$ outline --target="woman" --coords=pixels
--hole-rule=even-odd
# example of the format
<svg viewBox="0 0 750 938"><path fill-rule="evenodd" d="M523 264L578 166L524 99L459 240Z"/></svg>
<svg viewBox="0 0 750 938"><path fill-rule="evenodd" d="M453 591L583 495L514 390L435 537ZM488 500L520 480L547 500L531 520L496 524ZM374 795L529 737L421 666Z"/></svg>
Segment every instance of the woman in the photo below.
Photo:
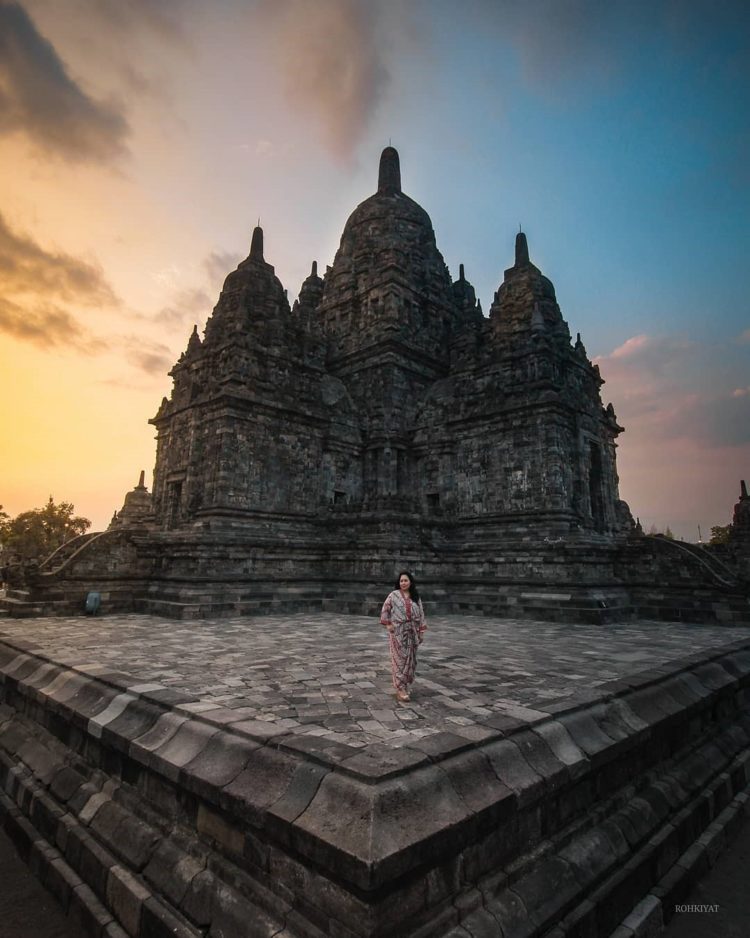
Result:
<svg viewBox="0 0 750 938"><path fill-rule="evenodd" d="M392 677L397 699L405 702L410 700L409 685L413 682L416 669L417 645L422 643L424 633L427 628L422 604L414 578L408 571L402 571L397 578L395 588L386 599L381 612L381 624L389 631Z"/></svg>

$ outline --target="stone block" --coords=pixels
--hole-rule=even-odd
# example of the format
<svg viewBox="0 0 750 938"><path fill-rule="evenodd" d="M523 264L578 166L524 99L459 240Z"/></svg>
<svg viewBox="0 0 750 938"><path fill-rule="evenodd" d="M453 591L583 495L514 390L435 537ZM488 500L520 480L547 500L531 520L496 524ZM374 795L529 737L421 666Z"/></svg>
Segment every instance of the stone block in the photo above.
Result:
<svg viewBox="0 0 750 938"><path fill-rule="evenodd" d="M501 782L514 792L520 807L538 798L544 789L544 783L542 777L529 763L511 738L490 743L482 747L483 754L487 756L495 773Z"/></svg>
<svg viewBox="0 0 750 938"><path fill-rule="evenodd" d="M252 755L253 751L259 748L260 744L244 736L218 731L216 726L212 726L213 734L197 756L185 765L182 778L184 783L200 794L208 795L213 789L225 787L244 769Z"/></svg>
<svg viewBox="0 0 750 938"><path fill-rule="evenodd" d="M528 730L514 735L512 741L528 764L536 771L543 780L545 789L549 791L556 790L566 782L570 780L570 773L567 767L561 761L556 758L545 741L532 730ZM497 763L493 761L493 767Z"/></svg>
<svg viewBox="0 0 750 938"><path fill-rule="evenodd" d="M411 774L407 779L395 778L376 786L363 785L332 771L324 778L310 806L295 822L295 841L309 858L364 889L371 889L434 856L436 850L458 849L466 832L460 828L471 814L437 766L428 766Z"/></svg>
<svg viewBox="0 0 750 938"><path fill-rule="evenodd" d="M198 873L190 882L180 907L182 912L199 927L205 928L211 923L212 919L213 898L218 887L218 883L212 871L207 869Z"/></svg>
<svg viewBox="0 0 750 938"><path fill-rule="evenodd" d="M67 912L73 891L82 884L82 880L58 854L48 865L40 878L43 884L55 897L62 908Z"/></svg>
<svg viewBox="0 0 750 938"><path fill-rule="evenodd" d="M556 720L550 720L536 725L532 731L542 738L557 759L568 767L572 778L577 778L587 770L588 764L587 756L575 742L568 731L562 723Z"/></svg>
<svg viewBox="0 0 750 938"><path fill-rule="evenodd" d="M205 838L212 840L227 852L242 856L244 851L245 837L236 820L212 810L202 804L198 807L197 822L197 831Z"/></svg>
<svg viewBox="0 0 750 938"><path fill-rule="evenodd" d="M90 821L90 829L103 841L111 847L116 847L118 829L127 817L126 810L107 798L102 804Z"/></svg>
<svg viewBox="0 0 750 938"><path fill-rule="evenodd" d="M566 714L560 717L560 722L570 735L575 743L595 765L606 759L611 759L614 745L614 739L607 735L596 722L590 712L584 711L577 711L570 714Z"/></svg>
<svg viewBox="0 0 750 938"><path fill-rule="evenodd" d="M101 938L130 938L126 932L118 923L113 920L111 920L102 930Z"/></svg>
<svg viewBox="0 0 750 938"><path fill-rule="evenodd" d="M486 909L480 906L467 914L460 919L460 927L466 931L473 938L497 938L501 934L498 920Z"/></svg>
<svg viewBox="0 0 750 938"><path fill-rule="evenodd" d="M119 693L110 700L106 708L101 711L91 718L88 723L87 730L89 734L96 738L101 738L103 728L122 715L130 703L133 703L136 699L132 694L124 693Z"/></svg>
<svg viewBox="0 0 750 938"><path fill-rule="evenodd" d="M505 938L531 938L537 931L537 926L532 920L528 910L520 894L514 889L504 889L500 893L485 900L485 905L499 925L501 935Z"/></svg>
<svg viewBox="0 0 750 938"><path fill-rule="evenodd" d="M429 761L426 753L409 747L396 748L382 744L372 744L366 748L361 750L355 755L341 762L339 768L361 778L370 779L384 779L407 773L421 765L425 765Z"/></svg>
<svg viewBox="0 0 750 938"><path fill-rule="evenodd" d="M11 722L5 725L0 731L0 746L8 752L14 755L18 753L20 749L29 739L29 734L27 729L19 723Z"/></svg>
<svg viewBox="0 0 750 938"><path fill-rule="evenodd" d="M164 711L152 703L137 698L129 702L125 710L103 728L102 738L106 743L120 747L127 748L127 743L147 734L155 725Z"/></svg>
<svg viewBox="0 0 750 938"><path fill-rule="evenodd" d="M103 806L111 802L111 796L103 791L99 791L92 794L78 812L78 818L80 822L86 825L90 824Z"/></svg>
<svg viewBox="0 0 750 938"><path fill-rule="evenodd" d="M665 920L668 921L675 906L684 902L690 892L691 882L683 866L676 863L651 891L652 895L661 902Z"/></svg>
<svg viewBox="0 0 750 938"><path fill-rule="evenodd" d="M286 735L278 742L279 748L295 753L302 753L308 758L320 763L327 768L335 766L347 760L361 751L357 748L344 744L325 736L307 735Z"/></svg>
<svg viewBox="0 0 750 938"><path fill-rule="evenodd" d="M65 857L72 868L76 870L84 881L93 888L96 894L103 897L106 891L106 884L110 868L115 864L114 858L83 829L78 829L70 832Z"/></svg>
<svg viewBox="0 0 750 938"><path fill-rule="evenodd" d="M219 885L214 895L213 914L211 932L222 938L273 938L283 928L283 923L273 918L250 901L224 885Z"/></svg>
<svg viewBox="0 0 750 938"><path fill-rule="evenodd" d="M295 770L297 762L292 756L264 747L254 752L245 769L231 782L223 788L219 797L221 806L247 820L255 826L263 826L265 818L265 809L279 799L287 789Z"/></svg>
<svg viewBox="0 0 750 938"><path fill-rule="evenodd" d="M531 918L538 928L549 927L581 890L570 864L558 856L549 856L539 861L532 869L521 876L513 885L513 891L519 895Z"/></svg>
<svg viewBox="0 0 750 938"><path fill-rule="evenodd" d="M596 912L596 907L592 901L586 899L577 904L561 921L559 926L565 938L598 938L599 934L597 927Z"/></svg>
<svg viewBox="0 0 750 938"><path fill-rule="evenodd" d="M96 679L88 678L82 683L73 696L66 700L67 707L72 711L71 716L76 722L85 724L87 727L90 719L105 710L118 694L117 690L100 683Z"/></svg>
<svg viewBox="0 0 750 938"><path fill-rule="evenodd" d="M189 718L172 712L167 712L162 714L156 722L143 734L133 739L129 748L129 752L132 757L142 761L146 760L145 753L153 752L173 737Z"/></svg>
<svg viewBox="0 0 750 938"><path fill-rule="evenodd" d="M278 832L292 822L307 809L318 790L321 782L330 771L327 767L309 762L300 762L295 768L287 787L281 796L268 807L266 818L266 823L270 829ZM274 824L273 820L278 820L281 824Z"/></svg>
<svg viewBox="0 0 750 938"><path fill-rule="evenodd" d="M588 888L601 878L618 863L619 859L618 855L609 839L601 830L595 828L580 834L569 842L559 853L560 858L568 862L583 888Z"/></svg>
<svg viewBox="0 0 750 938"><path fill-rule="evenodd" d="M440 760L472 748L471 741L454 733L442 731L419 739L410 741L409 748L424 754L434 761Z"/></svg>
<svg viewBox="0 0 750 938"><path fill-rule="evenodd" d="M42 790L34 792L29 805L28 815L32 823L48 843L54 841L59 821L65 813L54 800Z"/></svg>
<svg viewBox="0 0 750 938"><path fill-rule="evenodd" d="M189 720L178 727L175 734L154 749L148 764L175 783L178 779L182 768L198 756L205 748L211 738L219 732L217 727L195 720Z"/></svg>
<svg viewBox="0 0 750 938"><path fill-rule="evenodd" d="M182 902L193 878L204 870L206 866L205 857L195 856L183 850L170 840L164 840L158 846L143 873L144 878L156 891L163 894L177 908Z"/></svg>
<svg viewBox="0 0 750 938"><path fill-rule="evenodd" d="M123 927L130 935L135 936L139 934L143 905L151 896L151 892L138 880L130 873L119 865L115 865L110 869L106 882L106 898L107 904Z"/></svg>
<svg viewBox="0 0 750 938"><path fill-rule="evenodd" d="M63 855L65 854L68 837L70 830L78 826L77 822L71 814L67 813L58 819L57 829L55 833L54 842Z"/></svg>
<svg viewBox="0 0 750 938"><path fill-rule="evenodd" d="M675 828L670 824L662 827L649 839L648 844L652 851L656 881L662 878L678 859L679 853L678 835Z"/></svg>
<svg viewBox="0 0 750 938"><path fill-rule="evenodd" d="M56 798L60 801L64 803L68 802L78 789L85 783L86 779L83 775L71 767L66 765L60 771L56 773L50 784L50 789Z"/></svg>
<svg viewBox="0 0 750 938"><path fill-rule="evenodd" d="M730 673L722 666L720 661L701 663L691 671L698 681L711 691L718 691L734 683L734 676Z"/></svg>
<svg viewBox="0 0 750 938"><path fill-rule="evenodd" d="M98 936L102 934L104 929L113 919L111 912L102 904L93 891L87 884L82 884L75 887L71 892L68 910L68 916L72 922L79 924L86 935L93 936Z"/></svg>
<svg viewBox="0 0 750 938"><path fill-rule="evenodd" d="M41 838L34 842L31 846L28 863L29 867L38 879L42 879L45 873L47 868L53 860L59 857L58 851Z"/></svg>
<svg viewBox="0 0 750 938"><path fill-rule="evenodd" d="M243 720L232 724L232 730L238 732L246 734L255 740L264 744L275 737L284 735L288 732L284 727L278 726L270 722L258 720Z"/></svg>
<svg viewBox="0 0 750 938"><path fill-rule="evenodd" d="M101 792L93 781L89 781L78 787L68 800L68 806L73 814L79 815L91 798Z"/></svg>
<svg viewBox="0 0 750 938"><path fill-rule="evenodd" d="M139 938L201 938L203 932L191 926L167 908L153 896L145 901L142 908Z"/></svg>
<svg viewBox="0 0 750 938"><path fill-rule="evenodd" d="M38 779L45 785L65 766L62 757L34 739L27 739L18 750L17 755L31 770Z"/></svg>
<svg viewBox="0 0 750 938"><path fill-rule="evenodd" d="M184 817L184 793L176 786L160 775L147 769L143 769L138 774L136 782L138 788L151 808L157 812L159 816L165 819L175 820Z"/></svg>
<svg viewBox="0 0 750 938"><path fill-rule="evenodd" d="M454 757L441 761L438 765L443 772L458 795L476 817L476 824L494 826L506 820L515 809L517 800L510 788L498 779L487 757L477 751L463 751Z"/></svg>

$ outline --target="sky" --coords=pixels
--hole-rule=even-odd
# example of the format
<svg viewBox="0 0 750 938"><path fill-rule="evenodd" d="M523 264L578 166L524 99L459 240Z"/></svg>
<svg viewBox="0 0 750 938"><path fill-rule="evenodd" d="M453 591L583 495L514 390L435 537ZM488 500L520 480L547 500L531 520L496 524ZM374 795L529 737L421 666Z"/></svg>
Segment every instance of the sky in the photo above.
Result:
<svg viewBox="0 0 750 938"><path fill-rule="evenodd" d="M145 468L149 488L156 452L150 419L172 387L168 375L196 323L202 331L226 276L249 251L252 228L261 219L266 253L293 302L314 259L322 269L332 262L347 215L376 189L379 152L391 142L400 152L403 189L430 213L440 249L455 279L461 262L486 311L512 259L515 233L522 224L534 263L553 281L563 315L601 369L603 403L612 402L625 431L618 439L620 493L643 524L693 540L730 521L741 478L750 478L750 3L715 0L461 0L212 0L0 0L0 503L11 516L54 499L69 501L101 531Z"/></svg>

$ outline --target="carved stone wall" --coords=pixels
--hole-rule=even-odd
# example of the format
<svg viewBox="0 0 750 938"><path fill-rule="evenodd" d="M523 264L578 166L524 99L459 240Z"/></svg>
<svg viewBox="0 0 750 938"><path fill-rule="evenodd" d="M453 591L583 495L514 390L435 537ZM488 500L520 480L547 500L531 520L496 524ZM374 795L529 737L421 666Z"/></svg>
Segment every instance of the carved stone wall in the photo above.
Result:
<svg viewBox="0 0 750 938"><path fill-rule="evenodd" d="M343 525L369 518L369 512L397 507L405 523L436 524L435 536L469 539L473 522L481 525L481 536L581 535L616 538L629 530L630 518L618 497L614 442L620 431L611 404L605 411L599 398L602 380L579 339L573 345L550 281L531 263L525 234L517 237L515 262L506 272L486 320L462 266L458 280L452 283L427 213L401 190L398 154L388 147L381 158L377 192L358 206L347 221L333 265L319 278L315 263L292 310L272 266L263 258L263 234L256 228L249 257L228 277L201 342L196 330L172 373L175 388L152 421L159 430L153 502L158 523L169 530L211 518L268 514L319 519L321 540L335 530L337 514L329 509L348 507Z"/></svg>

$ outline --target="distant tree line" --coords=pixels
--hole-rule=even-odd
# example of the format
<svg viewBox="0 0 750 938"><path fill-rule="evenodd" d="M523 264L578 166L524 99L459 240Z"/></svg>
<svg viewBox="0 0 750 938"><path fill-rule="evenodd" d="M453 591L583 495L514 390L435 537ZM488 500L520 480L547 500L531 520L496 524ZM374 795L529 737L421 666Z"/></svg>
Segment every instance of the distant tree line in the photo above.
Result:
<svg viewBox="0 0 750 938"><path fill-rule="evenodd" d="M711 536L709 542L712 545L720 545L728 543L729 541L732 524L716 526L712 526L711 531Z"/></svg>
<svg viewBox="0 0 750 938"><path fill-rule="evenodd" d="M0 544L3 564L13 561L22 562L33 560L42 560L68 540L87 531L91 524L89 519L75 515L75 509L72 503L65 502L55 503L51 495L44 507L23 512L11 519L0 505Z"/></svg>

